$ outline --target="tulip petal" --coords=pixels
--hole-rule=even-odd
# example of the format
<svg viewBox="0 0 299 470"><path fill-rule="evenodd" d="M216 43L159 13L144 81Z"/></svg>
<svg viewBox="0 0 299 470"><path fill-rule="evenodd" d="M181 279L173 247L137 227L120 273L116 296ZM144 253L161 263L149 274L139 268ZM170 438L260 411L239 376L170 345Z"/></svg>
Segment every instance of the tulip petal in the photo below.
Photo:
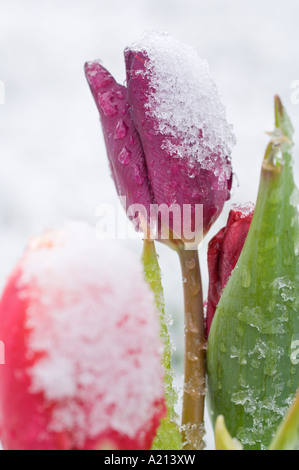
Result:
<svg viewBox="0 0 299 470"><path fill-rule="evenodd" d="M203 204L203 230L205 234L221 212L224 203L229 197L232 177L230 159L230 146L233 141L230 129L222 115L223 111L220 104L218 95L205 61L202 61L188 48L165 36L152 35L143 43L126 49L125 56L127 75L127 89L131 115L143 145L149 177L156 202L160 204L165 203L169 206L176 204L192 204L193 213L195 204ZM225 136L221 135L220 128L225 130ZM202 87L197 85L202 78ZM197 71L200 75L193 80ZM231 143L224 142L224 137ZM164 69L160 70L162 61ZM192 219L194 230L194 213ZM189 80L189 74L194 76ZM161 71L161 76L157 76Z"/></svg>
<svg viewBox="0 0 299 470"><path fill-rule="evenodd" d="M208 260L209 282L207 309L206 328L208 336L212 320L220 297L220 293L222 289L219 279L219 260L221 249L222 244L225 232L225 226L210 240L208 248Z"/></svg>
<svg viewBox="0 0 299 470"><path fill-rule="evenodd" d="M129 113L129 107L126 97L126 88L118 84L109 72L98 62L89 62L85 64L85 73L99 112L105 141L113 177L119 196L126 198L125 203L126 210L133 204L142 204L149 215L149 207L153 200L151 189L148 179L146 166L142 144L137 131Z"/></svg>

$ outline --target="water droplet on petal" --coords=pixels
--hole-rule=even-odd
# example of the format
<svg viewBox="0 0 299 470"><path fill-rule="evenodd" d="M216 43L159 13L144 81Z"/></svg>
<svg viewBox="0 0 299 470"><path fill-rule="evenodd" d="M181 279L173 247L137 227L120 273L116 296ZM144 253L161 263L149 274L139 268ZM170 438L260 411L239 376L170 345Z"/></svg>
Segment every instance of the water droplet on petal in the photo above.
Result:
<svg viewBox="0 0 299 470"><path fill-rule="evenodd" d="M120 153L118 157L118 159L121 164L125 165L129 164L131 157L131 152L125 147L124 146Z"/></svg>
<svg viewBox="0 0 299 470"><path fill-rule="evenodd" d="M117 106L115 102L113 102L114 95L113 92L109 91L103 94L99 93L98 96L98 101L101 108L105 115L105 116L110 117L114 116L117 112Z"/></svg>
<svg viewBox="0 0 299 470"><path fill-rule="evenodd" d="M141 172L139 167L136 163L133 167L133 175L135 180L138 185L142 185L145 179L145 177L141 175Z"/></svg>
<svg viewBox="0 0 299 470"><path fill-rule="evenodd" d="M128 129L127 125L125 123L121 118L117 123L115 130L114 137L116 139L121 139L125 137L127 133Z"/></svg>

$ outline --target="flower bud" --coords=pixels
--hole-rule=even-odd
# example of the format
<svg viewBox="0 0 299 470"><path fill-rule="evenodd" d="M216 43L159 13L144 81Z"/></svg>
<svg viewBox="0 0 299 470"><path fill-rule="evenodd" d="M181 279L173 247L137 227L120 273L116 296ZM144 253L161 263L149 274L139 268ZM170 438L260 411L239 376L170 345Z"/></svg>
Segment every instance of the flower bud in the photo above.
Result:
<svg viewBox="0 0 299 470"><path fill-rule="evenodd" d="M157 205L156 216L159 222L158 239L164 226L173 233L175 239L190 241L194 237L198 243L221 213L225 201L229 198L232 181L231 151L235 141L230 125L226 121L224 109L207 63L199 57L193 49L180 43L169 36L152 33L144 36L140 43L128 47L125 51L127 89L118 85L103 67L95 63L88 63L85 69L88 80L99 109L109 158L113 169L112 173L120 195L130 195L130 203L146 202L146 212L149 203ZM127 134L116 142L115 137L119 123L125 119ZM120 156L125 152L125 165L119 165ZM197 206L203 206L203 213L197 212ZM120 103L117 96L119 91L123 95ZM109 77L109 82L103 81L102 76ZM134 142L133 149L130 145L130 138ZM140 191L143 199L137 197ZM127 149L131 156L129 160Z"/></svg>
<svg viewBox="0 0 299 470"><path fill-rule="evenodd" d="M226 120L224 109L207 63L199 57L193 49L175 40L167 34L159 35L151 33L144 36L140 42L125 49L128 100L131 106L130 111L143 146L149 176L155 200L159 204L166 203L169 207L177 203L182 209L185 203L191 205L191 215L190 220L191 230L195 230L195 205L203 205L203 235L207 232L222 210L225 201L229 199L232 180L232 172L230 160L231 150L235 140L230 127Z"/></svg>
<svg viewBox="0 0 299 470"><path fill-rule="evenodd" d="M207 315L206 326L208 335L218 302L232 272L238 260L246 239L252 218L253 214L253 207L250 203L250 205L235 207L230 211L228 218L227 225L220 230L210 241L208 247L208 259L209 285L207 305Z"/></svg>

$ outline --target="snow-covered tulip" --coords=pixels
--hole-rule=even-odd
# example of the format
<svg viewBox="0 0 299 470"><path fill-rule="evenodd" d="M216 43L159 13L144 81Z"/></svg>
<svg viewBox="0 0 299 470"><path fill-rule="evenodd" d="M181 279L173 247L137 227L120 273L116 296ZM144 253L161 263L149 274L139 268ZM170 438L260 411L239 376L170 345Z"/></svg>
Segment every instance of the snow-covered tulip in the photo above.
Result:
<svg viewBox="0 0 299 470"><path fill-rule="evenodd" d="M88 62L85 67L86 75L99 110L108 154L111 165L113 177L120 195L127 197L127 204L143 204L148 215L149 204L159 206L158 214L163 226L168 225L177 240L189 241L197 230L196 241L205 235L222 210L225 201L229 198L232 180L231 151L234 141L231 127L226 121L224 109L207 63L199 57L193 49L177 41L167 34L148 33L138 43L126 48L125 53L127 84L126 88L118 84L99 62ZM203 210L200 223L196 219L196 207L202 205ZM168 222L163 211L169 215L169 208L173 209ZM184 211L184 206L189 208Z"/></svg>
<svg viewBox="0 0 299 470"><path fill-rule="evenodd" d="M208 340L207 353L208 390L211 412L214 421L220 414L224 416L226 425L230 434L239 440L246 450L258 450L268 448L297 391L299 380L299 368L292 356L294 343L298 337L299 327L299 236L298 191L294 179L292 152L293 128L279 98L275 96L275 126L263 161L258 195L251 223L242 252L221 296L212 322Z"/></svg>
<svg viewBox="0 0 299 470"><path fill-rule="evenodd" d="M3 447L9 450L33 450L150 449L157 428L165 412L158 317L154 304L153 294L145 280L140 262L131 252L117 242L97 240L93 229L83 222L68 222L62 227L32 240L8 281L0 305L0 335L5 347L5 365L0 366L0 434Z"/></svg>
<svg viewBox="0 0 299 470"><path fill-rule="evenodd" d="M207 315L206 326L208 335L218 302L232 272L238 260L246 239L252 218L253 214L253 205L249 204L241 206L234 207L229 214L226 226L221 229L210 241L208 247L208 261L209 283L207 306Z"/></svg>

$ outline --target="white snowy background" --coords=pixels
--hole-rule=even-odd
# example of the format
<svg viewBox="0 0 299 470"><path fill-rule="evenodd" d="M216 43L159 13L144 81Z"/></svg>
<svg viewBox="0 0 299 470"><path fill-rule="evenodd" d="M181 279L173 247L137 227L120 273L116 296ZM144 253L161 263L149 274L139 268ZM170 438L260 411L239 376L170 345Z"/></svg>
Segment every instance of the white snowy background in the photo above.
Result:
<svg viewBox="0 0 299 470"><path fill-rule="evenodd" d="M276 93L280 95L296 127L294 156L296 160L295 173L299 181L299 103L292 102L292 83L299 79L298 51L299 37L299 2L294 0L127 0L0 0L0 80L5 84L5 104L0 104L0 285L2 289L7 276L20 256L29 237L42 232L44 228L60 225L66 219L83 219L96 226L95 208L102 203L116 204L116 192L110 176L98 115L83 73L84 61L100 59L121 84L125 78L123 49L147 30L167 31L176 38L193 46L210 65L227 110L228 119L234 126L237 144L233 152L233 165L236 176L235 189L232 198L200 248L204 291L206 295L208 285L206 261L207 242L224 224L232 203L255 201L257 192L262 158L268 139L265 132L273 129L273 98ZM172 337L177 346L174 359L179 384L182 376L183 306L181 279L178 260L174 252L158 244L165 294L167 311L173 318ZM208 421L207 447L214 448L212 431ZM142 251L141 242L126 241L135 251Z"/></svg>

